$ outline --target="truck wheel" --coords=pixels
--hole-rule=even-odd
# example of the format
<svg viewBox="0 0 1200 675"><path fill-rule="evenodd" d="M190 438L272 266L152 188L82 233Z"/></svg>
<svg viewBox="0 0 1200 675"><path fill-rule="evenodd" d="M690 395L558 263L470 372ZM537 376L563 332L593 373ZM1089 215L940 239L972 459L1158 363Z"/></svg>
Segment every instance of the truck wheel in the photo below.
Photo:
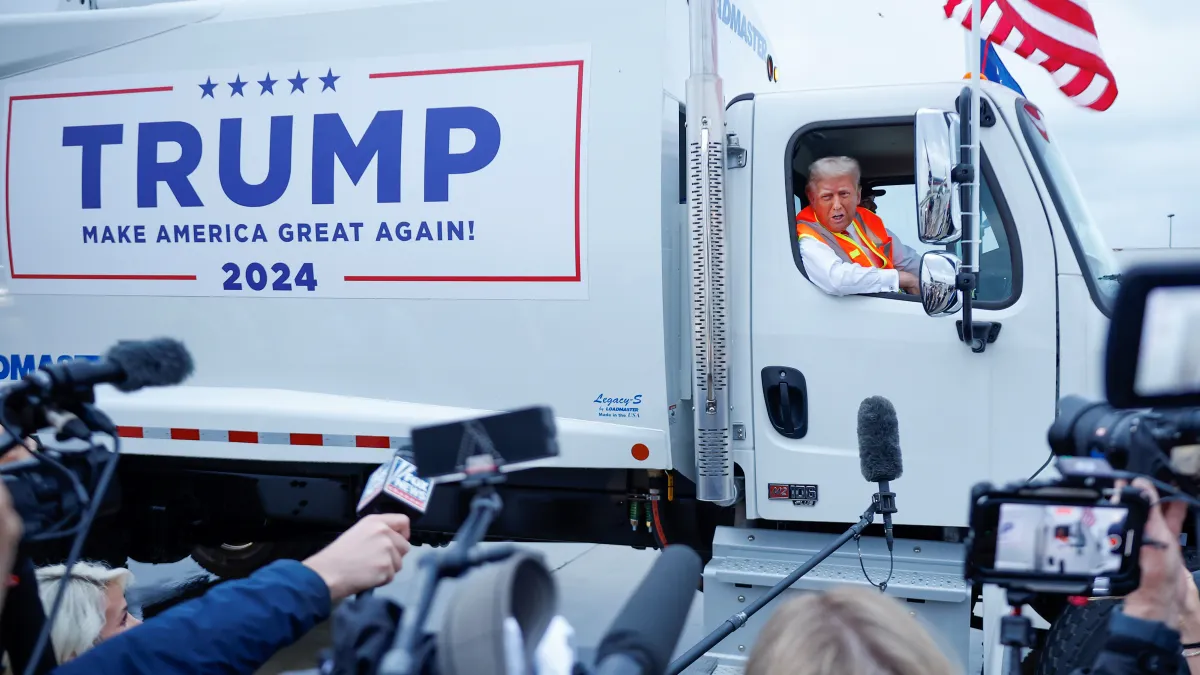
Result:
<svg viewBox="0 0 1200 675"><path fill-rule="evenodd" d="M282 559L304 559L321 549L325 544L320 542L308 541L280 541L276 542L255 542L239 544L223 544L216 546L196 545L190 553L194 561L207 571L223 579L243 578L269 563Z"/></svg>
<svg viewBox="0 0 1200 675"><path fill-rule="evenodd" d="M1102 650L1108 636L1107 625L1112 612L1121 600L1114 599L1092 600L1083 606L1068 606L1051 626L1045 645L1039 656L1036 675L1052 675L1056 673L1070 673L1079 668L1089 668Z"/></svg>

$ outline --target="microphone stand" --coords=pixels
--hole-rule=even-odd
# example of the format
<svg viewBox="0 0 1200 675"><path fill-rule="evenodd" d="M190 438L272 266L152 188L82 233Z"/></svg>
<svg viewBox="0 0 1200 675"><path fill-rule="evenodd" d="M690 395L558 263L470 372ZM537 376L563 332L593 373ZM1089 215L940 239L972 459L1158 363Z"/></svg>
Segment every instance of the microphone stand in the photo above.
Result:
<svg viewBox="0 0 1200 675"><path fill-rule="evenodd" d="M701 657L725 638L745 624L749 618L849 541L860 536L867 526L873 523L875 515L882 512L895 512L894 493L874 494L872 503L862 515L859 521L803 564L752 603L744 610L731 616L720 626L669 665L665 675L677 675Z"/></svg>
<svg viewBox="0 0 1200 675"><path fill-rule="evenodd" d="M412 622L404 622L397 633L392 647L384 656L377 672L380 675L415 675L418 671L416 652L419 637L430 613L439 581L448 577L457 577L476 566L504 560L518 551L515 546L505 544L486 551L476 549L476 545L481 542L495 517L502 510L502 501L495 486L504 482L504 475L498 471L493 462L474 470L462 484L465 489L479 488L472 499L468 516L445 551L431 551L421 559L419 564L424 576L421 592Z"/></svg>

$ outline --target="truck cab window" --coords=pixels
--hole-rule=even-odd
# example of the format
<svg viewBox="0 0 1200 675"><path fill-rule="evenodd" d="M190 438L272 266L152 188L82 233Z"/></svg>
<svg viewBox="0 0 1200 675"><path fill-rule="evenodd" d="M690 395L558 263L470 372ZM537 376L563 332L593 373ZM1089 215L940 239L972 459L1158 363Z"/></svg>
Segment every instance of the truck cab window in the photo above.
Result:
<svg viewBox="0 0 1200 675"><path fill-rule="evenodd" d="M816 250L813 244L802 245L804 234L826 245L837 243L844 252L833 251L843 263L884 267L882 257L861 255L858 244L868 248L877 241L860 241L862 234L871 239L891 237L892 267L919 274L918 258L929 250L948 250L962 257L962 242L940 246L921 243L917 236L915 185L913 175L914 140L912 123L904 121L858 126L828 126L800 129L789 148L792 195L788 233L796 262L802 274L820 288L834 287L838 294L868 295L881 298L919 301L918 295L897 292L871 292L870 280L884 275L846 267L849 273L841 277L822 272L819 284L804 267L804 250L817 253L824 271L836 264L824 248ZM981 212L980 277L975 299L981 309L1011 306L1020 292L1020 252L1009 210L991 187L996 184L986 164L986 152L980 199ZM813 161L829 157L850 157L859 166L860 223L848 224L844 233L834 232L841 227L837 222L826 228L818 228L815 237L805 227L797 228L797 216L813 218L821 210L810 206L806 190ZM875 220L874 235L866 220ZM847 233L854 242L844 243ZM830 167L842 166L832 161Z"/></svg>

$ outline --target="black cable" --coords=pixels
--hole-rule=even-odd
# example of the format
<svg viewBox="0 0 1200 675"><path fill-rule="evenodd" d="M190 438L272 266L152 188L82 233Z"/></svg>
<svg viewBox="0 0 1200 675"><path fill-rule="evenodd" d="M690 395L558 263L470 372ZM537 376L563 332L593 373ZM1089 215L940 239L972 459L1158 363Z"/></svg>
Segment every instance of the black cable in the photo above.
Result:
<svg viewBox="0 0 1200 675"><path fill-rule="evenodd" d="M33 675L41 656L49 641L49 634L55 618L59 610L70 580L70 574L80 555L89 530L101 504L118 462L120 447L119 434L109 434L113 441L113 456L106 465L97 484L96 491L78 527L80 531L76 536L65 565L65 571L53 604L41 631L24 675Z"/></svg>
<svg viewBox="0 0 1200 675"><path fill-rule="evenodd" d="M889 548L889 570L887 578L882 582L878 584L872 581L866 569L862 556L860 540L861 536L855 536L856 546L858 550L858 557L862 571L868 583L874 587L879 589L881 593L886 591L887 586L893 576L894 568L894 552Z"/></svg>
<svg viewBox="0 0 1200 675"><path fill-rule="evenodd" d="M1027 479L1026 479L1025 483L1029 483L1036 479L1053 461L1055 457L1054 453L1052 451L1047 459L1040 468L1036 471Z"/></svg>

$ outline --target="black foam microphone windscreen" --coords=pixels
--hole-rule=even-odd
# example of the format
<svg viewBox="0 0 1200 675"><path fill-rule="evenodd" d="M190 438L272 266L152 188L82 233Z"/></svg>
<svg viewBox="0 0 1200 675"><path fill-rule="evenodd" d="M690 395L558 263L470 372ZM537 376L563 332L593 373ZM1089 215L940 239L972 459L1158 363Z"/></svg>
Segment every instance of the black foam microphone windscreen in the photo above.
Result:
<svg viewBox="0 0 1200 675"><path fill-rule="evenodd" d="M865 480L872 483L896 480L902 475L902 465L897 416L894 406L888 399L881 396L874 396L864 400L859 407L857 427L861 471Z"/></svg>
<svg viewBox="0 0 1200 675"><path fill-rule="evenodd" d="M121 391L130 392L149 386L170 386L179 384L189 377L193 370L192 358L181 342L167 337L144 341L121 341L108 350L104 358L120 367L124 374L124 379L113 382L113 386Z"/></svg>

